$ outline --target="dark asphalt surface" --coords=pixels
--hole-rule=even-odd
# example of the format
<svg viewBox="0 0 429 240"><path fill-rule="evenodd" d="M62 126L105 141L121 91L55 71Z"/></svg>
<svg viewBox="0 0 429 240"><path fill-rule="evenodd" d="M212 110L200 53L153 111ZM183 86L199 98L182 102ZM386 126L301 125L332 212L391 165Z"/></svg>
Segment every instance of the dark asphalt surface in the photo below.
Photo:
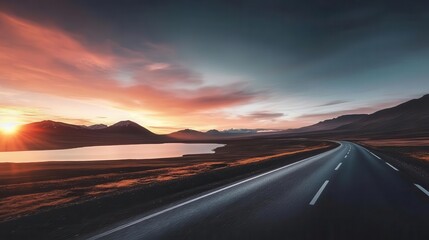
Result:
<svg viewBox="0 0 429 240"><path fill-rule="evenodd" d="M206 192L145 214L134 219L103 230L89 237L92 239L199 239L351 239L429 239L429 195L414 185L419 183L414 182L404 174L364 148L350 142L342 142L340 147L284 167Z"/></svg>

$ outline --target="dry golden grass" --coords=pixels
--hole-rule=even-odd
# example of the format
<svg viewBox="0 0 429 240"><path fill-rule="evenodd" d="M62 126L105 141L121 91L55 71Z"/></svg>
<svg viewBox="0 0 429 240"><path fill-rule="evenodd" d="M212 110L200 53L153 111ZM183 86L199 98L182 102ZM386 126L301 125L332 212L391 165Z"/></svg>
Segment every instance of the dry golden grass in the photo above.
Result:
<svg viewBox="0 0 429 240"><path fill-rule="evenodd" d="M371 140L364 140L359 142L373 147L391 151L395 152L399 154L403 154L406 156L425 161L429 161L429 138L409 138L405 139L393 139Z"/></svg>
<svg viewBox="0 0 429 240"><path fill-rule="evenodd" d="M414 153L408 153L409 156L422 160L427 161L429 161L429 152L416 152Z"/></svg>
<svg viewBox="0 0 429 240"><path fill-rule="evenodd" d="M429 146L429 138L414 138L410 139L391 139L371 140L365 140L359 142L373 146L397 146L395 147L404 146Z"/></svg>

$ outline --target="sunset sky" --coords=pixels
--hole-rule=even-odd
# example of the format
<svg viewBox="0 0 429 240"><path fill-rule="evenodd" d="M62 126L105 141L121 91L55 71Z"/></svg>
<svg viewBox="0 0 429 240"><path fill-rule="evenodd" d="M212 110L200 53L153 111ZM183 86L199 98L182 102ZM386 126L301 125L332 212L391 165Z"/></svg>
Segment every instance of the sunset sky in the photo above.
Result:
<svg viewBox="0 0 429 240"><path fill-rule="evenodd" d="M49 119L71 123L88 125L98 123L111 124L121 120L133 120L157 133L164 133L186 128L199 130L237 128L285 129L298 127L343 114L356 113L369 113L429 93L429 1L353 1L298 0L294 1L165 1L161 0L131 1L89 1L0 1L0 122L14 122L25 123Z"/></svg>

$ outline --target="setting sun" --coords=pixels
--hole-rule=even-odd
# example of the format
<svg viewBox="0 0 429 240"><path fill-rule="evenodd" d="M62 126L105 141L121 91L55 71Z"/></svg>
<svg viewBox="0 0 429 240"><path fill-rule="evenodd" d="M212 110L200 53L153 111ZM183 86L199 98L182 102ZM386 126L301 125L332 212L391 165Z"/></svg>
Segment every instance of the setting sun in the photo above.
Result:
<svg viewBox="0 0 429 240"><path fill-rule="evenodd" d="M8 122L2 122L4 123L0 123L0 131L6 134L11 134L15 133L18 129L19 128L19 124L18 123Z"/></svg>

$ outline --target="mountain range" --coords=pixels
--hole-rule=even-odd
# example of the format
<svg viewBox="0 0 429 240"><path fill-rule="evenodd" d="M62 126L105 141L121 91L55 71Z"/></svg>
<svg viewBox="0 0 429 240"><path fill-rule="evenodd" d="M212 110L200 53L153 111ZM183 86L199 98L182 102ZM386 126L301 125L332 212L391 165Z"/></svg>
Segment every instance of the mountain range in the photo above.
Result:
<svg viewBox="0 0 429 240"><path fill-rule="evenodd" d="M68 124L66 123L53 121L49 120L44 120L46 121L36 122L24 125L21 127L20 132L36 132L46 134L65 134L88 133L107 133L130 134L136 134L150 136L157 136L156 134L136 123L128 120L118 122L110 126L99 124L88 126Z"/></svg>
<svg viewBox="0 0 429 240"><path fill-rule="evenodd" d="M313 125L297 129L288 130L283 133L312 135L317 134L323 136L363 137L390 137L394 136L399 137L413 137L426 136L429 132L429 93L417 99L413 99L393 107L380 110L370 114L346 115L323 121Z"/></svg>
<svg viewBox="0 0 429 240"><path fill-rule="evenodd" d="M99 124L88 126L75 125L49 120L22 125L18 135L14 137L15 144L5 144L4 140L0 141L0 151L9 150L34 149L73 147L94 145L171 142L193 140L208 140L232 138L247 136L267 135L272 134L290 136L305 136L314 135L330 137L377 136L417 136L429 133L429 94L418 99L414 99L403 103L391 108L384 109L370 114L363 114L343 115L335 118L322 121L310 126L270 133L262 133L257 129L233 129L220 131L215 129L204 132L188 129L182 130L165 135L158 135L132 121L121 121L110 126Z"/></svg>
<svg viewBox="0 0 429 240"><path fill-rule="evenodd" d="M224 130L220 131L215 129L209 130L205 132L195 130L191 129L186 129L168 134L167 136L175 139L192 140L216 139L223 138L230 138L237 137L250 136L257 135L261 129L232 129Z"/></svg>
<svg viewBox="0 0 429 240"><path fill-rule="evenodd" d="M333 136L335 135L348 137L359 136L388 136L395 135L402 136L413 135L418 136L429 132L429 93L420 98L411 100L398 105L394 107L380 110L371 114L359 114L343 115L335 118L324 120L312 125L299 128L270 133L276 135L280 134L296 136L314 134ZM182 139L206 139L215 138L222 135L219 131L215 132L201 132L188 129L169 134L170 137ZM247 135L254 135L259 132L254 132ZM226 135L231 137L231 134Z"/></svg>
<svg viewBox="0 0 429 240"><path fill-rule="evenodd" d="M350 115L344 115L334 118L322 121L319 122L313 125L308 126L296 129L291 129L286 131L293 133L298 133L309 132L320 131L331 130L359 121L364 118L368 116L368 114L354 114Z"/></svg>
<svg viewBox="0 0 429 240"><path fill-rule="evenodd" d="M381 110L366 116L359 120L339 127L338 130L351 131L360 131L381 133L390 132L410 132L425 131L429 130L429 93L418 99L414 99L398 105L394 107Z"/></svg>

